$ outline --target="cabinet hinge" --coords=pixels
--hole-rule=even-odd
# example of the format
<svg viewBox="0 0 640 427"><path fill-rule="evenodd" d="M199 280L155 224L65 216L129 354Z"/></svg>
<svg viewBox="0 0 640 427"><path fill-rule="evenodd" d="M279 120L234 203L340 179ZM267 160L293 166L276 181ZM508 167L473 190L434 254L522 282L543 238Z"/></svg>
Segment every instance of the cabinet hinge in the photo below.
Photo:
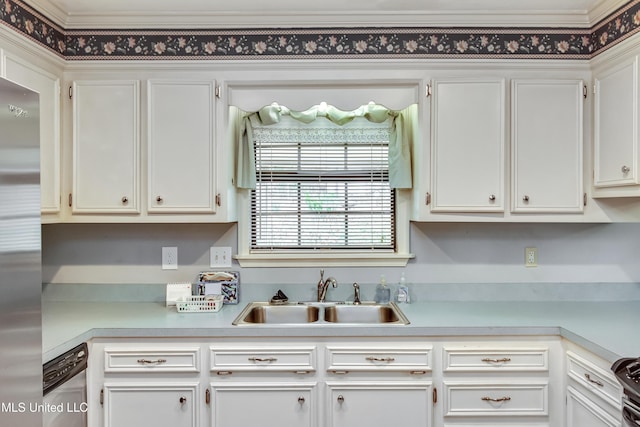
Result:
<svg viewBox="0 0 640 427"><path fill-rule="evenodd" d="M583 98L586 99L587 99L588 94L588 90L587 85L584 85L583 88Z"/></svg>
<svg viewBox="0 0 640 427"><path fill-rule="evenodd" d="M438 388L434 387L432 393L432 398L433 404L436 404L438 400L437 389Z"/></svg>
<svg viewBox="0 0 640 427"><path fill-rule="evenodd" d="M583 206L587 206L587 194L586 191L583 195Z"/></svg>
<svg viewBox="0 0 640 427"><path fill-rule="evenodd" d="M210 400L211 396L210 393L210 389L206 388L208 389L205 392L205 402L208 406L210 404Z"/></svg>
<svg viewBox="0 0 640 427"><path fill-rule="evenodd" d="M431 196L429 192L427 192L425 198L425 205L430 205L431 201Z"/></svg>
<svg viewBox="0 0 640 427"><path fill-rule="evenodd" d="M218 207L222 206L221 205L221 196L219 192L218 194L216 194L215 198L215 202Z"/></svg>
<svg viewBox="0 0 640 427"><path fill-rule="evenodd" d="M216 86L215 90L215 94L216 98L221 98L221 86Z"/></svg>
<svg viewBox="0 0 640 427"><path fill-rule="evenodd" d="M432 88L431 84L427 84L425 88L425 96L427 97L431 96L432 92Z"/></svg>
<svg viewBox="0 0 640 427"><path fill-rule="evenodd" d="M101 389L100 394L100 404L103 405L104 403L104 389Z"/></svg>
<svg viewBox="0 0 640 427"><path fill-rule="evenodd" d="M72 99L73 93L73 87L74 86L70 85L68 91L69 100L70 99Z"/></svg>
<svg viewBox="0 0 640 427"><path fill-rule="evenodd" d="M72 207L72 193L69 193L68 200L68 206L71 207Z"/></svg>

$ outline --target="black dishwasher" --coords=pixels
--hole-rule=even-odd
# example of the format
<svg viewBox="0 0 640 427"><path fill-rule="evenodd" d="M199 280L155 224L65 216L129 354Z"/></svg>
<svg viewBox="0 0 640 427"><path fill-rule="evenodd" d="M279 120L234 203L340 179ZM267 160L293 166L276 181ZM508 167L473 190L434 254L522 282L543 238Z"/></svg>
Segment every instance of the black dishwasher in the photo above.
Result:
<svg viewBox="0 0 640 427"><path fill-rule="evenodd" d="M88 344L84 343L43 364L43 427L87 427L86 378L86 373L88 354Z"/></svg>

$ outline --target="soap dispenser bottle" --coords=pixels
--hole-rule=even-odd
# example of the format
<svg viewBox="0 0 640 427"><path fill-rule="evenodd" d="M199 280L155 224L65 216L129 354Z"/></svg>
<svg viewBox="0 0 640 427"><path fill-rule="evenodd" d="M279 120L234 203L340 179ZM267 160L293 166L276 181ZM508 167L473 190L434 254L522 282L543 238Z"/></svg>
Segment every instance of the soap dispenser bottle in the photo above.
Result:
<svg viewBox="0 0 640 427"><path fill-rule="evenodd" d="M382 304L386 304L390 302L391 293L386 281L385 276L381 275L380 281L376 288L375 297L374 299L376 303Z"/></svg>
<svg viewBox="0 0 640 427"><path fill-rule="evenodd" d="M397 303L410 303L410 298L408 286L407 286L404 271L401 276L396 294L395 299Z"/></svg>

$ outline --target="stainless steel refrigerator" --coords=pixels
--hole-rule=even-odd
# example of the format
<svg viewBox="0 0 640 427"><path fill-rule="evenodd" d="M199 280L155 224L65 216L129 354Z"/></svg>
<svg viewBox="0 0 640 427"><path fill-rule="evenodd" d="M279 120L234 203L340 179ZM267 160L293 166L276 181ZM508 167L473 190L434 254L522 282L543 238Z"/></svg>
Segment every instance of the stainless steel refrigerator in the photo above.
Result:
<svg viewBox="0 0 640 427"><path fill-rule="evenodd" d="M41 282L40 169L39 124L39 94L0 78L0 426L42 427L42 357Z"/></svg>

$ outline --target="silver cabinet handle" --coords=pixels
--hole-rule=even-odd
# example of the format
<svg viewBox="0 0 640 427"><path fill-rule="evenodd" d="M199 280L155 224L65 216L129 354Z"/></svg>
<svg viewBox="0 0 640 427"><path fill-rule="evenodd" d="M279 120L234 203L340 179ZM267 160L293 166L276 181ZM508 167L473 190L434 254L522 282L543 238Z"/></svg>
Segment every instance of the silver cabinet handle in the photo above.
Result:
<svg viewBox="0 0 640 427"><path fill-rule="evenodd" d="M337 400L340 404L344 403L344 399L345 400L343 396L344 395L339 395L337 396Z"/></svg>
<svg viewBox="0 0 640 427"><path fill-rule="evenodd" d="M162 203L163 202L163 198L161 196L157 196L156 198L156 202L158 203Z"/></svg>
<svg viewBox="0 0 640 427"><path fill-rule="evenodd" d="M231 375L234 373L231 371L218 371L215 373L219 376L226 376Z"/></svg>
<svg viewBox="0 0 640 427"><path fill-rule="evenodd" d="M270 357L266 358L253 357L249 357L248 360L254 362L276 362L277 360L277 358Z"/></svg>
<svg viewBox="0 0 640 427"><path fill-rule="evenodd" d="M141 364L160 364L165 363L168 361L165 359L158 359L154 360L142 359L138 359L137 362Z"/></svg>
<svg viewBox="0 0 640 427"><path fill-rule="evenodd" d="M486 397L482 397L481 400L491 402L503 402L510 401L511 399L511 397L505 396L506 397L497 398L493 398L485 396Z"/></svg>
<svg viewBox="0 0 640 427"><path fill-rule="evenodd" d="M181 397L180 397L179 401L181 404L185 404L187 402L187 398L183 396Z"/></svg>
<svg viewBox="0 0 640 427"><path fill-rule="evenodd" d="M522 200L524 201L522 202L529 202L530 199L528 195L524 195Z"/></svg>
<svg viewBox="0 0 640 427"><path fill-rule="evenodd" d="M507 357L505 357L500 359L484 358L483 357L482 362L489 363L506 363L511 361L511 359Z"/></svg>
<svg viewBox="0 0 640 427"><path fill-rule="evenodd" d="M395 358L389 357L383 358L371 356L367 357L366 356L366 360L372 362L385 362L389 363L395 361Z"/></svg>
<svg viewBox="0 0 640 427"><path fill-rule="evenodd" d="M127 196L123 196L121 200L123 204L127 204L129 200Z"/></svg>
<svg viewBox="0 0 640 427"><path fill-rule="evenodd" d="M489 197L489 201L494 202L496 200L496 196L493 194L492 193Z"/></svg>
<svg viewBox="0 0 640 427"><path fill-rule="evenodd" d="M630 172L630 168L628 166L624 165L621 168L622 173L626 174L626 173Z"/></svg>
<svg viewBox="0 0 640 427"><path fill-rule="evenodd" d="M604 385L601 381L592 379L589 373L585 373L584 375L588 382L595 384L600 387L604 387Z"/></svg>
<svg viewBox="0 0 640 427"><path fill-rule="evenodd" d="M301 405L305 403L305 398L303 396L299 396L297 400L300 405L301 403Z"/></svg>

